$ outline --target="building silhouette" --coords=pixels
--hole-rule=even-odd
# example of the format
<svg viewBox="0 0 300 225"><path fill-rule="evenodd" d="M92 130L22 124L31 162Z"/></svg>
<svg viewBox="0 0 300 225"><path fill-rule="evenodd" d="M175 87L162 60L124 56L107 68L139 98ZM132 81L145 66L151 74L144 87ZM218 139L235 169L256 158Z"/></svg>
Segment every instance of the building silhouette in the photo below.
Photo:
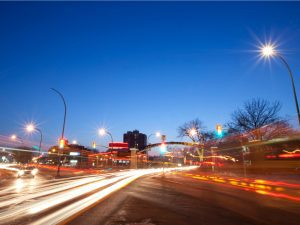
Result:
<svg viewBox="0 0 300 225"><path fill-rule="evenodd" d="M144 149L147 145L147 136L145 134L141 133L137 130L132 130L134 131L129 131L123 135L123 142L124 142L128 143L128 147L131 148L135 148L139 150L140 150Z"/></svg>

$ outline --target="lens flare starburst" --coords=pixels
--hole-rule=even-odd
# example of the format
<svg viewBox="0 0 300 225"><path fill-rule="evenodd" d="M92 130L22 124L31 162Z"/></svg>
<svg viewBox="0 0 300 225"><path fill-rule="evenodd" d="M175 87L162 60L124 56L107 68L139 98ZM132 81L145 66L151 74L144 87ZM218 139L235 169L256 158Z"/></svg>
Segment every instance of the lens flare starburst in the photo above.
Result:
<svg viewBox="0 0 300 225"><path fill-rule="evenodd" d="M265 58L269 58L275 56L277 52L276 53L276 49L274 45L270 44L266 44L260 47L260 52L261 56Z"/></svg>

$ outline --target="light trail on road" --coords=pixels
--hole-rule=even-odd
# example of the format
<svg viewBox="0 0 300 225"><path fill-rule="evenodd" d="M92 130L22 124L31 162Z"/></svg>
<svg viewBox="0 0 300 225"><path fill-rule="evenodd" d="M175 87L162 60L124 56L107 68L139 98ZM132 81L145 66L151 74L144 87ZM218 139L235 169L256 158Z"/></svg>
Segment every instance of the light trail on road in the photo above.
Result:
<svg viewBox="0 0 300 225"><path fill-rule="evenodd" d="M17 179L12 186L0 191L0 224L58 224L69 220L100 201L116 191L122 188L138 178L145 175L154 174L176 170L187 170L197 168L195 167L182 167L175 168L131 170L79 177L70 179L70 178L36 182L36 179L32 179L28 182L24 179Z"/></svg>
<svg viewBox="0 0 300 225"><path fill-rule="evenodd" d="M218 175L206 175L187 173L182 173L182 175L205 182L213 182L228 186L229 187L241 189L247 191L254 192L258 194L289 200L300 202L300 184L283 182L281 181L276 181L257 179L243 178L233 177L229 177Z"/></svg>

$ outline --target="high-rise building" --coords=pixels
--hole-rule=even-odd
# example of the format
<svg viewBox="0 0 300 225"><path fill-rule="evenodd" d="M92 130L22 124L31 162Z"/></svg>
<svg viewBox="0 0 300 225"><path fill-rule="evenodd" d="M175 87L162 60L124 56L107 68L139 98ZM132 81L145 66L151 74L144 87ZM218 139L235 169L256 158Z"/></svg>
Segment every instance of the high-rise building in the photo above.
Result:
<svg viewBox="0 0 300 225"><path fill-rule="evenodd" d="M140 150L144 149L147 145L147 136L145 134L141 133L137 130L132 130L134 131L129 131L123 135L123 142L124 142L128 143L128 147L131 148L135 148Z"/></svg>

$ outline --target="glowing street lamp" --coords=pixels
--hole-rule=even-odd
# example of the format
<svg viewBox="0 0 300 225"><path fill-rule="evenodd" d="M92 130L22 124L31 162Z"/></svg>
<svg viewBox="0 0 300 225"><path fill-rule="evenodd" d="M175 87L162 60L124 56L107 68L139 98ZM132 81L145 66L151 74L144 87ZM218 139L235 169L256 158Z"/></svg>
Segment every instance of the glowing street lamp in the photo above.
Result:
<svg viewBox="0 0 300 225"><path fill-rule="evenodd" d="M193 128L189 130L189 135L191 136L195 136L197 134L197 130L194 128Z"/></svg>
<svg viewBox="0 0 300 225"><path fill-rule="evenodd" d="M14 140L18 139L17 138L17 137L14 133L12 136L11 134L11 139Z"/></svg>
<svg viewBox="0 0 300 225"><path fill-rule="evenodd" d="M100 128L98 132L100 136L104 136L106 134L106 130L103 128L101 128L101 130Z"/></svg>
<svg viewBox="0 0 300 225"><path fill-rule="evenodd" d="M192 143L196 143L196 141L200 141L198 142L200 143L196 144L201 146L201 150L200 153L198 147L196 147L196 151L198 152L200 162L201 161L203 161L204 149L204 139L202 134L195 128L190 128L192 129L188 130L188 134L191 139L194 142ZM196 136L198 137L195 137Z"/></svg>
<svg viewBox="0 0 300 225"><path fill-rule="evenodd" d="M112 144L113 142L113 138L111 133L105 129L103 128L101 128L101 130L100 128L98 132L100 136L105 136L107 134L110 136Z"/></svg>
<svg viewBox="0 0 300 225"><path fill-rule="evenodd" d="M39 154L41 150L42 142L43 138L42 131L38 128L32 123L28 124L27 123L26 128L25 126L27 132L30 133L35 132L33 131L37 131L40 133L40 137L39 150Z"/></svg>
<svg viewBox="0 0 300 225"><path fill-rule="evenodd" d="M274 56L275 54L276 56L276 51L274 46L269 44L262 46L260 50L262 58L263 57L269 58Z"/></svg>
<svg viewBox="0 0 300 225"><path fill-rule="evenodd" d="M30 124L26 125L26 130L30 133L34 131L35 129L35 128L34 124Z"/></svg>
<svg viewBox="0 0 300 225"><path fill-rule="evenodd" d="M76 145L78 143L77 140L74 140L73 139L72 144Z"/></svg>
<svg viewBox="0 0 300 225"><path fill-rule="evenodd" d="M18 142L23 143L23 139L19 137L15 134L13 134L13 136L12 134L10 138L13 142L14 141Z"/></svg>
<svg viewBox="0 0 300 225"><path fill-rule="evenodd" d="M295 87L293 75L291 69L289 65L283 56L276 50L275 45L269 44L265 44L267 45L263 45L260 49L260 53L263 58L268 58L275 57L279 58L286 67L287 69L291 80L293 92L294 98L297 114L299 126L300 126L300 113L298 101Z"/></svg>
<svg viewBox="0 0 300 225"><path fill-rule="evenodd" d="M146 151L147 163L149 160L149 156L148 151L151 151L151 148L147 150ZM147 145L149 143L150 137L154 135L154 133L153 133L147 136ZM157 138L162 136L160 132L156 132L155 135Z"/></svg>
<svg viewBox="0 0 300 225"><path fill-rule="evenodd" d="M151 136L155 135L157 137L161 137L161 133L159 132L155 132L157 133L153 133L147 136L147 144L149 141Z"/></svg>

